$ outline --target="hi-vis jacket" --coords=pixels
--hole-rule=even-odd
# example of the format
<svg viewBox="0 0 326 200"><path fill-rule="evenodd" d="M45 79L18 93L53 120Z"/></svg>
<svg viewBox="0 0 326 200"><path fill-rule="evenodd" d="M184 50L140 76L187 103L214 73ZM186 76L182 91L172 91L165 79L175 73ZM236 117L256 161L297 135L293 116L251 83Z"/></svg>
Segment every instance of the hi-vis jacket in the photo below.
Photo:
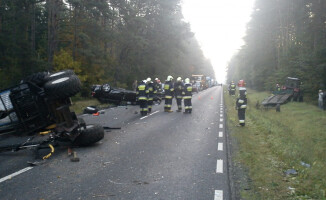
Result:
<svg viewBox="0 0 326 200"><path fill-rule="evenodd" d="M183 93L183 99L191 99L192 97L192 85L190 83L186 83L184 86L184 89L182 95Z"/></svg>
<svg viewBox="0 0 326 200"><path fill-rule="evenodd" d="M247 107L247 98L245 97L239 97L238 99L237 97L236 104L236 109L246 109Z"/></svg>
<svg viewBox="0 0 326 200"><path fill-rule="evenodd" d="M136 94L138 98L138 100L148 100L148 96L149 92L147 85L144 83L140 83L137 88L136 90Z"/></svg>
<svg viewBox="0 0 326 200"><path fill-rule="evenodd" d="M176 98L180 98L181 99L183 95L182 93L183 93L184 88L184 84L181 82L177 82L174 84L174 88L175 96Z"/></svg>
<svg viewBox="0 0 326 200"><path fill-rule="evenodd" d="M165 97L167 99L172 99L173 97L174 88L172 82L170 81L166 81L164 85Z"/></svg>
<svg viewBox="0 0 326 200"><path fill-rule="evenodd" d="M149 82L147 85L149 93L148 92L149 96L148 94L148 100L153 100L153 97L155 93L156 95L157 91L155 87L153 82Z"/></svg>

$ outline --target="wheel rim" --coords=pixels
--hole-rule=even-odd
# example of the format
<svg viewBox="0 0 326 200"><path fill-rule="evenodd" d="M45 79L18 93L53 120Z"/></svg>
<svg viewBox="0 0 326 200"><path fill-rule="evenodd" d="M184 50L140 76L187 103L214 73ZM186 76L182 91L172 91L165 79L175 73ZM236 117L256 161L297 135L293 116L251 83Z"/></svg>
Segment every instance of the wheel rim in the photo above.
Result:
<svg viewBox="0 0 326 200"><path fill-rule="evenodd" d="M59 72L55 73L49 76L52 77L58 76L65 73L66 72L64 72Z"/></svg>
<svg viewBox="0 0 326 200"><path fill-rule="evenodd" d="M65 77L58 79L52 82L52 84L56 84L61 83L69 79L69 77Z"/></svg>

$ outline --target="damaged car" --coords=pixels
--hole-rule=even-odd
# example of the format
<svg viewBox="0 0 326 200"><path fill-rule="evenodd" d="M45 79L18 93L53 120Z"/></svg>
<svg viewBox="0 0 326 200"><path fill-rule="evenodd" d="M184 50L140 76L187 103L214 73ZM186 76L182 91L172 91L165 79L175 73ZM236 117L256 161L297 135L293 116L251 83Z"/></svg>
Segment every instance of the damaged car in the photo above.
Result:
<svg viewBox="0 0 326 200"><path fill-rule="evenodd" d="M111 84L105 83L107 84L99 85L93 85L92 88L92 96L97 99L101 103L109 103L118 105L129 104L133 105L137 105L137 96L135 91L128 90L121 88L115 88L110 85ZM161 98L157 94L154 98L154 102L158 103L158 105L161 101Z"/></svg>

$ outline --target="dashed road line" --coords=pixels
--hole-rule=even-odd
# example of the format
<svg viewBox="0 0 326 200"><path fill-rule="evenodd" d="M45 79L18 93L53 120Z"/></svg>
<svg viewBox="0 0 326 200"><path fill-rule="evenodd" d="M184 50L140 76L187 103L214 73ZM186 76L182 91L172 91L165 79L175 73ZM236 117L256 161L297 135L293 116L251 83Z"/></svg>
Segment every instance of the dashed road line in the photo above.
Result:
<svg viewBox="0 0 326 200"><path fill-rule="evenodd" d="M159 112L160 111L156 111L148 115L141 118L139 119L141 120L146 118L150 116Z"/></svg>
<svg viewBox="0 0 326 200"><path fill-rule="evenodd" d="M221 130L219 133L219 137L222 138L223 136L223 132Z"/></svg>
<svg viewBox="0 0 326 200"><path fill-rule="evenodd" d="M221 190L216 190L215 189L214 200L223 200L223 191Z"/></svg>
<svg viewBox="0 0 326 200"><path fill-rule="evenodd" d="M27 167L23 169L9 175L0 179L0 183L5 181L11 179L16 176L32 169L34 167Z"/></svg>
<svg viewBox="0 0 326 200"><path fill-rule="evenodd" d="M220 122L223 122L223 118L220 118Z"/></svg>
<svg viewBox="0 0 326 200"><path fill-rule="evenodd" d="M221 128L223 128L223 124L219 124L219 128L223 129Z"/></svg>
<svg viewBox="0 0 326 200"><path fill-rule="evenodd" d="M223 160L217 160L216 171L216 173L223 173Z"/></svg>
<svg viewBox="0 0 326 200"><path fill-rule="evenodd" d="M218 143L218 151L223 151L223 143Z"/></svg>

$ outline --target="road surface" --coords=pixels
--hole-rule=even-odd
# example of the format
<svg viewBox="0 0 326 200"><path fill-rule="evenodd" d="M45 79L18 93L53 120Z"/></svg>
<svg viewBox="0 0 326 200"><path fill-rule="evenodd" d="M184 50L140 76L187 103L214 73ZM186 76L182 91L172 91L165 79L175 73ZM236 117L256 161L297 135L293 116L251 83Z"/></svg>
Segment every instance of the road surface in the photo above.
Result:
<svg viewBox="0 0 326 200"><path fill-rule="evenodd" d="M98 116L82 115L87 123L99 123L105 126L122 128L118 130L113 130L105 133L105 138L97 144L90 147L74 149L80 159L80 162L71 162L67 154L67 147L56 148L54 155L42 165L31 167L25 162L33 159L33 152L27 150L16 152L0 153L0 199L71 199L128 200L132 199L137 200L154 199L171 200L179 199L210 200L231 199L228 171L226 136L225 131L224 107L222 100L222 87L214 87L193 95L193 114L185 114L176 112L170 113L163 112L163 104L154 106L151 114L145 117L135 114L139 109L137 106L119 107L107 109L104 113ZM174 99L173 104L173 110L176 110L176 104Z"/></svg>

